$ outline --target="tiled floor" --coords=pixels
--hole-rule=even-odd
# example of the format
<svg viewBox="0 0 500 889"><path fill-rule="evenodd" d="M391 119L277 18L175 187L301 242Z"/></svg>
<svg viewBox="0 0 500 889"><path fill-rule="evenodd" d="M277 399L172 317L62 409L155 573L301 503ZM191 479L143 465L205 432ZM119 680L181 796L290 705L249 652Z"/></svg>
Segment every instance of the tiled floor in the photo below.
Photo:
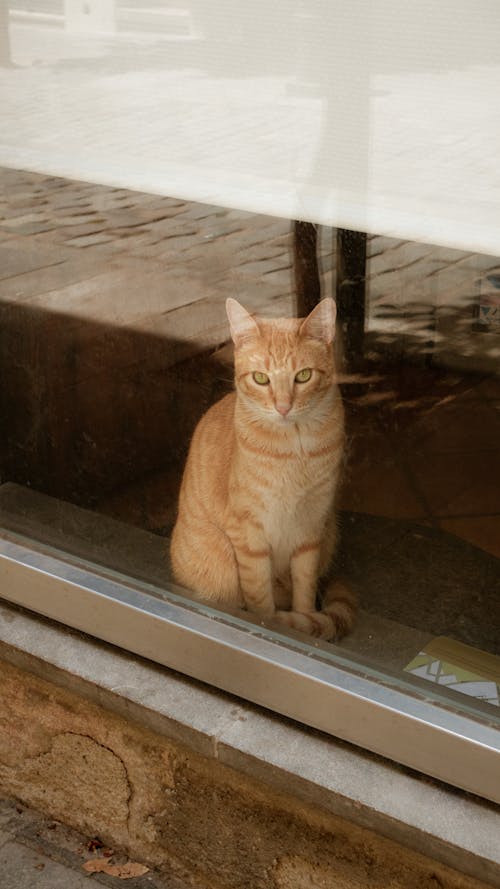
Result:
<svg viewBox="0 0 500 889"><path fill-rule="evenodd" d="M498 486L498 450L500 438L500 380L492 376L478 376L400 366L395 374L389 367L385 374L379 369L381 380L374 384L368 400L365 392L357 396L347 393L348 427L351 431L348 471L342 499L342 508L386 517L415 519L452 533L494 555L500 556L500 509Z"/></svg>
<svg viewBox="0 0 500 889"><path fill-rule="evenodd" d="M493 377L473 379L463 377L450 384L447 375L409 367L407 377L399 368L397 384L389 400L378 400L374 392L355 395L345 386L348 438L347 463L340 507L344 510L397 519L412 519L444 530L500 558L500 508L498 486L498 445L500 438L500 381ZM168 533L174 520L175 505L182 466L174 465L135 483L101 503L102 512L161 533ZM388 392L397 381L389 368L378 384L378 396ZM486 390L496 398L483 396Z"/></svg>

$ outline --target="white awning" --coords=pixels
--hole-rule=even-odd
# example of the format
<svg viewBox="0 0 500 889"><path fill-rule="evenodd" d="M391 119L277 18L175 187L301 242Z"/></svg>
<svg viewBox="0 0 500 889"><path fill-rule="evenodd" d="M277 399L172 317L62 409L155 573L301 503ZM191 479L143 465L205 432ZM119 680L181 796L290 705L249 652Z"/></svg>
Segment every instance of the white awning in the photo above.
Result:
<svg viewBox="0 0 500 889"><path fill-rule="evenodd" d="M400 0L192 0L107 0L86 4L72 0L43 4L52 11L36 14L19 0L10 14L10 48L0 39L5 66L0 68L0 164L254 211L500 255L500 9L497 0L423 0L411 3Z"/></svg>

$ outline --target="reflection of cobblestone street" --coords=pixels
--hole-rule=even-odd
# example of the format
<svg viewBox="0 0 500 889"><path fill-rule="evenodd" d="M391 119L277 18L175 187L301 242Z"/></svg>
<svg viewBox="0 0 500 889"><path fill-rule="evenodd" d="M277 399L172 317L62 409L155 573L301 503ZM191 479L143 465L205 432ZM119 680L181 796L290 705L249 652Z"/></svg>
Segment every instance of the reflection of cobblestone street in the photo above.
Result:
<svg viewBox="0 0 500 889"><path fill-rule="evenodd" d="M203 334L217 342L225 325L223 304L226 296L240 294L254 310L275 300L288 310L291 306L289 238L290 225L285 221L149 195L33 174L3 170L0 232L2 243L1 299L23 301L47 295L52 308L105 319L109 293L120 291L119 309L116 302L109 307L113 323L126 323L128 309L146 325L149 309L154 330L158 330L156 312L171 312L204 299L217 304L208 323L205 318ZM191 310L184 319L184 338L203 333L195 327L201 316ZM83 307L75 305L85 281L93 280Z"/></svg>

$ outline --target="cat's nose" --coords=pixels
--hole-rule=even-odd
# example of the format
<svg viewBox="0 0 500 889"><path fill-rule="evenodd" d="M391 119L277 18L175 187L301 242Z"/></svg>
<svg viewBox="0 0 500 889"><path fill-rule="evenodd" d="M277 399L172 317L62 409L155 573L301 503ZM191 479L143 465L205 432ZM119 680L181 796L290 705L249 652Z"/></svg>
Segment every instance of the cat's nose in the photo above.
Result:
<svg viewBox="0 0 500 889"><path fill-rule="evenodd" d="M291 408L291 404L287 403L276 403L276 409L282 416L286 416L289 412Z"/></svg>

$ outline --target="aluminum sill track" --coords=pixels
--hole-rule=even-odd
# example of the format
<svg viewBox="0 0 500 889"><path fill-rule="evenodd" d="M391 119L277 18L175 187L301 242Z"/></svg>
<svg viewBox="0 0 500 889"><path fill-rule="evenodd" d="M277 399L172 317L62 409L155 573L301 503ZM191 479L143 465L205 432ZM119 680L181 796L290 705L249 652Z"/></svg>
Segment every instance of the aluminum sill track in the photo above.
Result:
<svg viewBox="0 0 500 889"><path fill-rule="evenodd" d="M0 539L0 596L9 601L279 713L500 804L500 782L494 782L491 776L500 774L500 732L491 725L426 699L383 684L373 677L354 672L320 657L310 656L286 643L286 636L276 641L264 637L256 626L228 618L220 621L206 613L207 609L190 602L187 608L176 594L165 591L159 597L84 567L76 566L31 547L25 540L10 533Z"/></svg>

